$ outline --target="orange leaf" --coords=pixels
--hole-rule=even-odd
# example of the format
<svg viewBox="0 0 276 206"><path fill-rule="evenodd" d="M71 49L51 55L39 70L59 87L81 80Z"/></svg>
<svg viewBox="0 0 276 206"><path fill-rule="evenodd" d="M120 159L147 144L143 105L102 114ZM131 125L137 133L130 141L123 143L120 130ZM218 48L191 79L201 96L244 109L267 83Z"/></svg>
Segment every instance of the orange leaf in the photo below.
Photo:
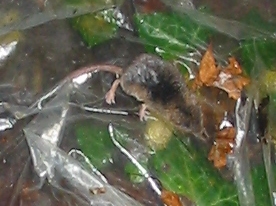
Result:
<svg viewBox="0 0 276 206"><path fill-rule="evenodd" d="M200 65L199 72L194 82L193 89L199 88L203 84L207 86L211 86L219 88L227 92L229 97L236 100L240 97L242 88L248 84L249 84L250 80L242 75L242 69L241 67L234 57L230 57L228 66L224 68L219 67L221 66L216 67L216 63L212 52L212 48L213 47L209 46L202 59Z"/></svg>
<svg viewBox="0 0 276 206"><path fill-rule="evenodd" d="M237 88L241 90L242 88L250 83L250 80L247 78L242 76L238 76L233 79L233 80Z"/></svg>
<svg viewBox="0 0 276 206"><path fill-rule="evenodd" d="M235 128L233 127L228 127L223 129L219 131L218 130L217 136L218 138L225 139L234 139L236 134Z"/></svg>
<svg viewBox="0 0 276 206"><path fill-rule="evenodd" d="M225 73L228 73L234 75L238 75L242 73L242 70L239 64L234 57L230 57L229 60L229 64L224 70Z"/></svg>
<svg viewBox="0 0 276 206"><path fill-rule="evenodd" d="M217 168L220 168L225 166L227 162L227 155L233 152L233 148L236 132L234 127L230 127L228 128L224 128L224 129L217 132L217 136L213 146L212 147L209 153L208 158L209 160L214 162L214 166Z"/></svg>
<svg viewBox="0 0 276 206"><path fill-rule="evenodd" d="M219 69L216 67L215 62L215 61L212 50L212 46L209 46L202 59L200 64L199 73L199 80L207 86L211 86L215 80L216 80L219 73Z"/></svg>
<svg viewBox="0 0 276 206"><path fill-rule="evenodd" d="M224 71L222 71L219 76L218 80L214 82L214 86L215 86L227 92L230 98L232 98L236 100L240 97L241 93L241 91L245 85L246 86L251 81L247 78L239 75L237 76L230 76L230 74L225 74ZM225 77L222 77L223 76Z"/></svg>
<svg viewBox="0 0 276 206"><path fill-rule="evenodd" d="M162 200L164 204L166 204L168 206L182 206L182 204L179 197L176 193L170 191L164 190L162 190L161 197Z"/></svg>
<svg viewBox="0 0 276 206"><path fill-rule="evenodd" d="M241 93L241 90L238 88L237 87L235 83L232 78L231 80L230 78L228 79L227 79L223 81L215 82L214 85L215 86L227 92L230 99L231 98L232 98L236 100L240 97Z"/></svg>

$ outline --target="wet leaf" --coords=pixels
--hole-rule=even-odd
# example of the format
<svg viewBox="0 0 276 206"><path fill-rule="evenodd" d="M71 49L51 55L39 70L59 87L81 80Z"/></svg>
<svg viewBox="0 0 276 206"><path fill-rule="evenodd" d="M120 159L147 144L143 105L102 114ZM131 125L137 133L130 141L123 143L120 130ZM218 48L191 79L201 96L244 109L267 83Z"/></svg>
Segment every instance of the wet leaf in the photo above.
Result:
<svg viewBox="0 0 276 206"><path fill-rule="evenodd" d="M265 167L263 166L258 166L254 168L253 168L251 172L252 178L253 189L255 197L256 205L271 205L270 200L268 184L268 181L266 176ZM273 165L274 173L275 175L275 171L276 167L274 166Z"/></svg>
<svg viewBox="0 0 276 206"><path fill-rule="evenodd" d="M269 32L275 32L276 30L275 24L264 19L263 18L260 14L260 12L256 9L252 9L241 19L241 23L242 22L246 24L261 30Z"/></svg>
<svg viewBox="0 0 276 206"><path fill-rule="evenodd" d="M201 26L196 23L186 15L179 14L175 13L157 13L145 14L138 14L135 16L136 26L138 29L139 35L142 40L145 44L147 52L157 54L161 56L166 60L183 59L183 57L188 57L186 58L189 62L192 58L189 55L197 52L197 48L204 47L212 33L212 31L208 27Z"/></svg>
<svg viewBox="0 0 276 206"><path fill-rule="evenodd" d="M217 132L216 138L214 143L209 153L208 158L209 160L214 162L214 166L217 168L220 168L226 166L227 160L227 155L233 152L233 144L234 146L236 132L234 127L228 127L230 128L225 128Z"/></svg>
<svg viewBox="0 0 276 206"><path fill-rule="evenodd" d="M234 206L239 205L237 194L234 185L222 179L220 175L212 166L205 156L205 152L192 145L189 143L185 143L185 144L176 138L172 138L168 145L165 149L156 152L150 161L151 161L155 173L165 189L187 197L198 206L214 205L215 206Z"/></svg>
<svg viewBox="0 0 276 206"><path fill-rule="evenodd" d="M275 38L271 38L271 34L276 32L276 23L269 22L262 17L257 10L251 10L241 21L251 26L262 30L268 33L267 37L253 38L244 39L240 43L241 59L241 63L243 67L248 75L258 75L262 70L271 69L275 68L276 64L276 42Z"/></svg>
<svg viewBox="0 0 276 206"><path fill-rule="evenodd" d="M125 173L129 176L131 182L136 183L140 183L144 181L145 179L145 178L142 173L133 163L129 162L125 165L124 171L125 169ZM146 167L147 162L143 162L143 163L140 162L141 166L142 165L145 169Z"/></svg>
<svg viewBox="0 0 276 206"><path fill-rule="evenodd" d="M259 75L263 70L275 68L276 64L276 40L271 39L267 38L260 38L258 39L248 39L241 41L240 45L241 57L241 63L245 70L248 75Z"/></svg>
<svg viewBox="0 0 276 206"><path fill-rule="evenodd" d="M71 21L73 28L78 31L83 39L87 45L92 47L93 46L103 42L113 37L114 37L118 27L114 21L112 16L114 11L113 9L109 9L101 12L83 15L78 17L72 18Z"/></svg>
<svg viewBox="0 0 276 206"><path fill-rule="evenodd" d="M101 127L96 125L85 123L87 124L77 124L74 129L75 129L75 132L79 146L83 153L89 158L91 162L95 167L99 169L108 164L109 164L109 162L112 157L112 151L114 151L114 147L113 143L110 138L109 134L106 127Z"/></svg>

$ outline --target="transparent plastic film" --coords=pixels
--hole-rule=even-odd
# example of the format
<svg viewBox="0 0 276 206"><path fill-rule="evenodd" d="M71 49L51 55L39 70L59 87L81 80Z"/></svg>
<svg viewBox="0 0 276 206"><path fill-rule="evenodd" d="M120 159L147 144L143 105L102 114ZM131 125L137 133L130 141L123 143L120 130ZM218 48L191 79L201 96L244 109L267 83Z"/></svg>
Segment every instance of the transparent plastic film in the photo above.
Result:
<svg viewBox="0 0 276 206"><path fill-rule="evenodd" d="M0 114L0 185L4 186L0 194L0 205L110 205L119 206L128 205L206 206L211 205L220 206L275 205L275 114L276 45L275 34L276 22L275 3L271 1L260 3L255 0L237 2L231 1L222 2L206 0L161 0L105 1L83 0L35 1L8 1L0 3Z"/></svg>
<svg viewBox="0 0 276 206"><path fill-rule="evenodd" d="M246 123L250 121L249 120L252 104L252 100L248 99L244 100L239 99L236 106L237 135L236 136L236 145L234 151L234 155L235 155L233 164L234 170L234 177L236 182L239 195L240 205L255 205L255 203L252 182L250 172L250 168L246 143L245 144L248 130Z"/></svg>
<svg viewBox="0 0 276 206"><path fill-rule="evenodd" d="M110 8L114 6L118 6L121 2L109 1L110 0L104 1L69 1L64 0L56 1L49 1L40 0L36 1L29 2L17 1L6 1L1 3L1 10L0 35L2 35L11 32L11 31L22 30L29 28L57 19L63 19L72 17L101 10L106 8Z"/></svg>

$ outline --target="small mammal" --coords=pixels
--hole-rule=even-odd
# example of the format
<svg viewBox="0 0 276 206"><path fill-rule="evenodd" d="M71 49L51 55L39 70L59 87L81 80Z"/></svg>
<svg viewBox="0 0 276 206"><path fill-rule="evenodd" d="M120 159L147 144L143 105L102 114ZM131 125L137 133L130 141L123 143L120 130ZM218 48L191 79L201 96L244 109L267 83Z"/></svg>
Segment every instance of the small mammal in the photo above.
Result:
<svg viewBox="0 0 276 206"><path fill-rule="evenodd" d="M115 104L115 93L118 86L120 86L126 94L135 97L138 101L142 102L142 105L139 114L141 121L144 118L146 109L154 113L163 120L181 131L195 134L197 136L202 137L205 132L203 124L203 112L198 100L187 87L182 75L172 64L163 60L158 56L147 54L142 54L135 59L125 70L117 66L111 65L92 65L84 67L74 71L67 76L50 92L45 95L37 102L33 105L37 105L39 109L43 108L43 102L53 95L64 85L71 82L83 75L89 75L101 71L110 72L120 76L120 78L116 79L107 93L105 97L108 104Z"/></svg>
<svg viewBox="0 0 276 206"><path fill-rule="evenodd" d="M156 114L164 120L181 131L195 134L197 136L201 137L204 132L203 119L203 114L199 103L195 95L188 89L183 77L179 70L172 64L163 60L157 56L149 54L142 54L135 59L131 65L126 68L127 69L120 74L120 78L115 80L106 95L106 102L109 104L115 104L115 92L118 86L120 85L124 92L128 95L135 97L139 101L143 103L139 113L140 119L143 120L146 109Z"/></svg>

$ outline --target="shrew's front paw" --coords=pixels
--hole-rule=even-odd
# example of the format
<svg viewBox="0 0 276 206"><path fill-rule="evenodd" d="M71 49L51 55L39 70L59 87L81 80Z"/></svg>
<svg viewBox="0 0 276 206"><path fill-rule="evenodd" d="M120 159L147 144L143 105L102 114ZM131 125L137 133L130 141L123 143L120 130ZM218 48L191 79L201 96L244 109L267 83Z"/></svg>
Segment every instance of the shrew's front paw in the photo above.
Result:
<svg viewBox="0 0 276 206"><path fill-rule="evenodd" d="M111 90L110 90L106 93L105 97L106 103L110 105L113 104L115 104L115 92Z"/></svg>

